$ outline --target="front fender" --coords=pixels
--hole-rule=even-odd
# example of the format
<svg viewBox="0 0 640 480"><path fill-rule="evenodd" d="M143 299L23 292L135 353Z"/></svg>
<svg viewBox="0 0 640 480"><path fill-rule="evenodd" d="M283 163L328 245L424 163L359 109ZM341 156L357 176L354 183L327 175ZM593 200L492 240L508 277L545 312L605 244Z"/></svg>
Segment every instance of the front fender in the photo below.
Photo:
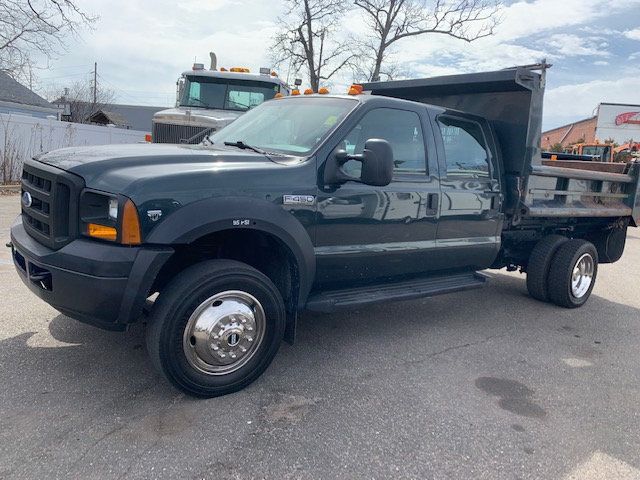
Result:
<svg viewBox="0 0 640 480"><path fill-rule="evenodd" d="M305 228L295 217L276 204L261 199L241 197L215 197L191 203L173 212L159 225L151 231L144 243L159 245L170 245L189 244L204 236L224 230L237 229L245 229L258 230L273 235L286 245L292 253L297 263L300 276L300 286L298 303L300 307L304 305L314 280L316 266L313 244Z"/></svg>

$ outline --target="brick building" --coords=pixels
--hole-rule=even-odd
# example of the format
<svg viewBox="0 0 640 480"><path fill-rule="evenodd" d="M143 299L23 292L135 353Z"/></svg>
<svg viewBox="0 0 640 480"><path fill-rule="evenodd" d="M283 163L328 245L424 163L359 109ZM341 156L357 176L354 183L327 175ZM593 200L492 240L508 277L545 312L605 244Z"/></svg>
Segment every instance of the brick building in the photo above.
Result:
<svg viewBox="0 0 640 480"><path fill-rule="evenodd" d="M556 144L561 144L564 148L580 141L591 143L595 142L597 121L597 116L595 116L556 128L542 133L541 144L543 150L547 150Z"/></svg>
<svg viewBox="0 0 640 480"><path fill-rule="evenodd" d="M560 127L543 132L541 138L541 146L544 151L556 144L561 144L563 148L583 140L587 143L594 143L597 139L600 143L610 139L619 144L624 144L631 140L640 141L640 104L600 103L597 108L597 112L595 116Z"/></svg>

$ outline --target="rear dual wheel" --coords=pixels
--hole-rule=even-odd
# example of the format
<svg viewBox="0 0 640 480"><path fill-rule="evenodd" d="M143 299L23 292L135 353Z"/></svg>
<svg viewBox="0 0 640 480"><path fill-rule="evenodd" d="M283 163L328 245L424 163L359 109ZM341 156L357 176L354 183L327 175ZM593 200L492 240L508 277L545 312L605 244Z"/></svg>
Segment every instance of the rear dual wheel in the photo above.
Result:
<svg viewBox="0 0 640 480"><path fill-rule="evenodd" d="M577 239L567 241L559 250L554 257L549 272L548 282L549 296L551 301L556 304L568 308L575 308L583 305L588 299L594 287L597 274L598 262L598 256L596 248L589 241Z"/></svg>
<svg viewBox="0 0 640 480"><path fill-rule="evenodd" d="M587 241L579 239L570 239L557 235L551 235L542 239L533 249L527 269L527 285L530 295L542 301L550 301L560 306L568 308L575 308L584 304L588 299L593 289L597 275L598 259L597 251L593 244Z"/></svg>

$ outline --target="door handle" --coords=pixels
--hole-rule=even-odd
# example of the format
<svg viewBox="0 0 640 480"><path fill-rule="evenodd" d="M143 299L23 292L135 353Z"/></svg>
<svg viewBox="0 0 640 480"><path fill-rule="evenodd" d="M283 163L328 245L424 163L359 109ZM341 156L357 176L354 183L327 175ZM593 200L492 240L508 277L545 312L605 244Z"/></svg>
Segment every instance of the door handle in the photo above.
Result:
<svg viewBox="0 0 640 480"><path fill-rule="evenodd" d="M438 214L439 197L439 193L430 193L427 197L426 211L426 215L430 216L434 216Z"/></svg>
<svg viewBox="0 0 640 480"><path fill-rule="evenodd" d="M489 194L494 193L491 197L491 207L490 205L491 210L497 210L499 206L502 195L500 193L492 192L485 192Z"/></svg>

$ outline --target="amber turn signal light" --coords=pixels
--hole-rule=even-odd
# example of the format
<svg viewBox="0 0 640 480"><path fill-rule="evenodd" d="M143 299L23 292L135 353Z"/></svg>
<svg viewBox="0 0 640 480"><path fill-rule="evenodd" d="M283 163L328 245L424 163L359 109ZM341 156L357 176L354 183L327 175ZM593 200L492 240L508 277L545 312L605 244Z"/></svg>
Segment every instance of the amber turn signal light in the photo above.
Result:
<svg viewBox="0 0 640 480"><path fill-rule="evenodd" d="M329 94L329 92L328 88L324 87L321 87L318 91L319 94Z"/></svg>
<svg viewBox="0 0 640 480"><path fill-rule="evenodd" d="M363 90L363 86L358 84L352 84L348 91L349 96L350 95L357 95L362 94Z"/></svg>
<svg viewBox="0 0 640 480"><path fill-rule="evenodd" d="M116 228L97 224L89 223L87 232L90 237L96 238L104 240L115 241L117 237L117 232Z"/></svg>
<svg viewBox="0 0 640 480"><path fill-rule="evenodd" d="M123 209L121 243L127 245L137 245L141 243L141 235L139 218L137 210L135 206L131 200L127 200Z"/></svg>

